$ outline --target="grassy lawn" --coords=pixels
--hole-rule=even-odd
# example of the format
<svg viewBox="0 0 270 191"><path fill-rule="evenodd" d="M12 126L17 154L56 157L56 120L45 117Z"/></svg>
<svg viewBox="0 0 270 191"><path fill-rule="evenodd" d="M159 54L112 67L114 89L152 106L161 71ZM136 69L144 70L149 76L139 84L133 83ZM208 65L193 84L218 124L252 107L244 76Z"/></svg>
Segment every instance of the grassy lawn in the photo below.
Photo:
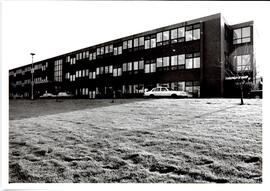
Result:
<svg viewBox="0 0 270 191"><path fill-rule="evenodd" d="M59 102L52 100L37 100L32 102L25 100L10 100L9 156L9 179L10 183L17 182L82 182L86 183L103 182L130 182L195 183L199 182L216 183L262 183L262 100L256 99L245 100L246 105L239 105L240 99L132 99L130 100L117 100L113 103L109 100L63 100Z"/></svg>

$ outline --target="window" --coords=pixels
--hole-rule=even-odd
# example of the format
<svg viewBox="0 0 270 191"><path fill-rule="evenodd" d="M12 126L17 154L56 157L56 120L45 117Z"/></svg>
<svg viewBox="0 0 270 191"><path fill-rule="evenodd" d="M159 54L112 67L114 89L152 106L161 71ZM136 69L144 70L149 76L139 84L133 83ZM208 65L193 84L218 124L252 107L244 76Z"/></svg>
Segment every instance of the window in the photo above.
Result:
<svg viewBox="0 0 270 191"><path fill-rule="evenodd" d="M139 62L137 61L136 60L133 64L134 70L138 70L139 66Z"/></svg>
<svg viewBox="0 0 270 191"><path fill-rule="evenodd" d="M150 67L150 71L151 73L156 72L156 63L152 63Z"/></svg>
<svg viewBox="0 0 270 191"><path fill-rule="evenodd" d="M161 58L157 58L157 67L162 67L163 65L163 59Z"/></svg>
<svg viewBox="0 0 270 191"><path fill-rule="evenodd" d="M250 71L251 69L251 62L250 55L238 55L240 56L235 56L234 59L234 65L235 67L238 72L245 71Z"/></svg>
<svg viewBox="0 0 270 191"><path fill-rule="evenodd" d="M100 55L100 48L97 48L97 50L96 54L99 55Z"/></svg>
<svg viewBox="0 0 270 191"><path fill-rule="evenodd" d="M200 24L194 24L196 25L187 26L186 29L185 36L185 40L188 41L196 40L200 39Z"/></svg>
<svg viewBox="0 0 270 191"><path fill-rule="evenodd" d="M61 82L62 82L62 60L56 60L54 63L54 81Z"/></svg>
<svg viewBox="0 0 270 191"><path fill-rule="evenodd" d="M127 41L124 41L123 44L123 49L127 49Z"/></svg>
<svg viewBox="0 0 270 191"><path fill-rule="evenodd" d="M127 71L127 63L123 63L122 67L122 71L125 72Z"/></svg>
<svg viewBox="0 0 270 191"><path fill-rule="evenodd" d="M128 40L128 47L129 49L133 47L132 40Z"/></svg>
<svg viewBox="0 0 270 191"><path fill-rule="evenodd" d="M104 53L104 47L101 47L100 50L100 55L103 55Z"/></svg>
<svg viewBox="0 0 270 191"><path fill-rule="evenodd" d="M129 62L128 65L128 71L132 71L132 62Z"/></svg>
<svg viewBox="0 0 270 191"><path fill-rule="evenodd" d="M145 73L150 73L150 64L145 64L145 68L144 66L145 70Z"/></svg>
<svg viewBox="0 0 270 191"><path fill-rule="evenodd" d="M134 41L134 47L138 47L139 43L139 39L137 38L135 38Z"/></svg>
<svg viewBox="0 0 270 191"><path fill-rule="evenodd" d="M105 54L109 53L109 46L107 46L109 45L105 46Z"/></svg>
<svg viewBox="0 0 270 191"><path fill-rule="evenodd" d="M93 55L93 60L97 59L96 58L96 52L94 52Z"/></svg>
<svg viewBox="0 0 270 191"><path fill-rule="evenodd" d="M142 60L140 61L139 62L139 70L143 70L144 68L144 61Z"/></svg>
<svg viewBox="0 0 270 191"><path fill-rule="evenodd" d="M158 33L157 34L157 42L162 42L162 32Z"/></svg>
<svg viewBox="0 0 270 191"><path fill-rule="evenodd" d="M139 40L139 46L144 46L144 37L140 37Z"/></svg>
<svg viewBox="0 0 270 191"><path fill-rule="evenodd" d="M156 46L156 38L151 38L151 42L150 40L151 44L150 47L153 48L157 47Z"/></svg>
<svg viewBox="0 0 270 191"><path fill-rule="evenodd" d="M251 41L251 31L250 29L252 28L248 27L243 28L235 29L233 32L233 44L237 44L246 43Z"/></svg>
<svg viewBox="0 0 270 191"><path fill-rule="evenodd" d="M119 46L118 49L118 55L122 54L122 46Z"/></svg>
<svg viewBox="0 0 270 191"><path fill-rule="evenodd" d="M145 49L149 49L150 47L150 40L148 39L149 40L145 40Z"/></svg>
<svg viewBox="0 0 270 191"><path fill-rule="evenodd" d="M116 55L118 54L118 49L119 48L115 47L113 52L115 56Z"/></svg>
<svg viewBox="0 0 270 191"><path fill-rule="evenodd" d="M171 56L171 66L176 66L177 64L177 55L173 56Z"/></svg>
<svg viewBox="0 0 270 191"><path fill-rule="evenodd" d="M169 65L169 57L163 57L163 67L168 67Z"/></svg>
<svg viewBox="0 0 270 191"><path fill-rule="evenodd" d="M186 54L186 55L185 58L186 56L185 63L186 69L199 68L200 68L200 53L196 53L192 54Z"/></svg>
<svg viewBox="0 0 270 191"><path fill-rule="evenodd" d="M112 53L113 51L113 45L109 45L109 52Z"/></svg>

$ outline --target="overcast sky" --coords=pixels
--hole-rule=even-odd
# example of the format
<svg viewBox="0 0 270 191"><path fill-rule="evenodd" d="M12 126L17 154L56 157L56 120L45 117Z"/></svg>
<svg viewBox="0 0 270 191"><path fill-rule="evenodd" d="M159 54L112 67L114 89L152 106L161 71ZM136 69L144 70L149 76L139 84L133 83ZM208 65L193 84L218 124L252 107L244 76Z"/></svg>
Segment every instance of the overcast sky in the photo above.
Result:
<svg viewBox="0 0 270 191"><path fill-rule="evenodd" d="M13 2L4 2L2 8L3 9L2 18L2 52L4 68L9 69L31 63L31 52L37 53L33 61L42 60L79 49L100 43L149 30L168 25L217 13L222 13L229 24L234 24L253 20L255 24L256 56L260 71L262 66L261 66L267 55L266 49L264 43L269 37L270 32L269 28L270 8L270 2L174 2L155 2L151 1L145 2L118 2L112 1L98 2L76 1L40 2L26 1L20 2L17 1Z"/></svg>

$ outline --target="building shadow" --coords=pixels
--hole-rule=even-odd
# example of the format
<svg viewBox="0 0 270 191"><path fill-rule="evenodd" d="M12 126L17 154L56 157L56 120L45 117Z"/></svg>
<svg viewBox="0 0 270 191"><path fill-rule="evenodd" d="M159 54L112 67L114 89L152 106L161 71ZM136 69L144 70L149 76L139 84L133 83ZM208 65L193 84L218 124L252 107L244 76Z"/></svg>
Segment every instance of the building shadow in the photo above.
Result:
<svg viewBox="0 0 270 191"><path fill-rule="evenodd" d="M69 112L86 109L92 109L96 108L113 106L117 105L130 103L135 102L143 101L146 99L141 98L139 99L83 99L57 99L59 100L53 99L39 99L31 101L31 100L20 99L14 100L13 99L9 100L9 120L17 120L27 118L42 116L55 114Z"/></svg>

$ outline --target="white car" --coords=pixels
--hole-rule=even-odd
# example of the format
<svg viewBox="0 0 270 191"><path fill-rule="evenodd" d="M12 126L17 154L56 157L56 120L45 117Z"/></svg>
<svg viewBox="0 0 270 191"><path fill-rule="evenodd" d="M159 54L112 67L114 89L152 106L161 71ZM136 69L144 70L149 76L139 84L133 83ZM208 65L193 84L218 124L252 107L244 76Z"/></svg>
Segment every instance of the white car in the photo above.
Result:
<svg viewBox="0 0 270 191"><path fill-rule="evenodd" d="M44 93L44 94L39 97L42 98L53 98L57 96L50 93Z"/></svg>
<svg viewBox="0 0 270 191"><path fill-rule="evenodd" d="M74 96L71 94L66 93L68 92L59 92L57 96L57 97L62 98L70 98Z"/></svg>
<svg viewBox="0 0 270 191"><path fill-rule="evenodd" d="M144 97L176 97L174 98L179 97L192 97L192 95L184 91L176 91L169 88L163 87L156 87L149 91L144 92Z"/></svg>

